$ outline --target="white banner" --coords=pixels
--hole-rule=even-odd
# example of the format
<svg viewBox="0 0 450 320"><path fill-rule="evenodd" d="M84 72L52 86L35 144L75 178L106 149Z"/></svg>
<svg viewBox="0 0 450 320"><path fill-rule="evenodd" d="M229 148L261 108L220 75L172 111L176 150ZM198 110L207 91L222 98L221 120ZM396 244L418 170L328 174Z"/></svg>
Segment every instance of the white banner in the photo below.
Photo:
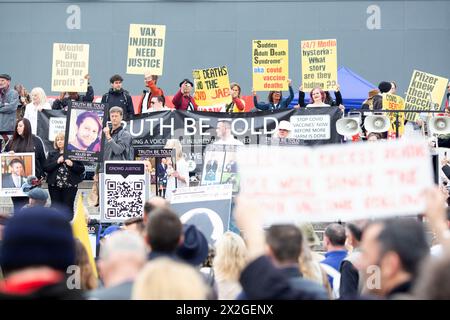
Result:
<svg viewBox="0 0 450 320"><path fill-rule="evenodd" d="M241 197L256 202L261 212L265 217L266 223L285 221L308 221L312 222L345 221L377 217L419 214L423 212L425 205L423 191L433 185L433 175L430 156L427 143L421 140L400 140L317 147L313 149L306 147L291 148L275 147L246 148L238 152L238 166L241 176Z"/></svg>
<svg viewBox="0 0 450 320"><path fill-rule="evenodd" d="M326 114L324 115L316 115L294 116L290 116L290 121L293 127L292 138L310 140L323 140L330 139L331 135L330 122L330 115Z"/></svg>

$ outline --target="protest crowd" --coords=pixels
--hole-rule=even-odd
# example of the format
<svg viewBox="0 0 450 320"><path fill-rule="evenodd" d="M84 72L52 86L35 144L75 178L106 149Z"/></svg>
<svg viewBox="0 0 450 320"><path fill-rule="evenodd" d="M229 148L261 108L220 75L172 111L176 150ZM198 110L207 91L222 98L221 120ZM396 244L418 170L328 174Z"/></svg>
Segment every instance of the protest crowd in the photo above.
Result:
<svg viewBox="0 0 450 320"><path fill-rule="evenodd" d="M398 215L394 212L373 218L361 211L357 219L328 219L320 240L314 221L266 223L261 212L269 210L257 199L233 189L239 182L235 174L240 164L233 159L224 164L225 154L233 148L245 148L245 141L235 137L231 119L218 119L214 129L215 137L209 145L216 151L203 159L205 186L230 182L233 186L229 222L219 235L206 235L196 223L185 223L175 208L178 191L189 187L193 181L189 163L179 139L166 137L164 148L172 152L170 157L161 156L157 162L146 161L146 171L153 167L155 188L149 198L122 210L131 213L119 222L102 225L93 244L88 237L88 227L94 223L86 212L79 187L83 181L93 180L88 202L91 208L102 210L102 189L110 183L103 177L110 173L105 161L134 162L136 158L131 127L125 124L153 115L167 117L176 112L199 114L207 119L209 112L197 101L203 98L196 94L198 79L183 78L178 84L179 89L171 95L158 85L159 75L145 72L143 93L136 101L124 87L124 78L118 74L111 75L107 92L96 97L88 74L84 75L86 92L62 92L56 98L49 98L41 87L32 88L29 94L24 79L14 79L14 75L0 73L0 133L2 137L1 197L11 197L12 210L0 213L0 300L42 299L139 300L375 300L450 299L450 198L449 193L450 161L446 156L437 158L438 148L450 146L450 130L440 133L438 125L430 129L430 116L425 110L415 111L392 127L384 113L388 108L386 99L396 99L397 84L393 81L382 81L368 92L356 118L351 117L338 82L326 88L299 83L297 104L293 104L295 94L291 78L281 81L280 87L288 90L270 90L266 99L261 99L253 87L247 100L239 83L231 82L216 92L217 97L226 91L227 101L211 108L235 119L288 111L293 112L278 122L264 145L275 152L288 149L295 156L296 147L308 148L305 137L297 136L298 123L289 120L304 114L327 117L327 110L333 110L331 127L338 146L366 145L383 146L392 141L426 137L430 168L435 165L437 179L421 191L421 211ZM71 117L64 131L56 132L51 140L40 135L41 115L56 113ZM445 106L434 108L439 120L448 128L450 86L446 82ZM87 163L96 163L92 179L87 179ZM291 171L293 159L275 165ZM213 73L219 76L227 75L226 68L216 68ZM263 184L254 187L282 192ZM297 207L300 215L310 207ZM51 141L51 149L47 149L44 139ZM151 189L147 180L143 188ZM312 202L321 202L312 196Z"/></svg>

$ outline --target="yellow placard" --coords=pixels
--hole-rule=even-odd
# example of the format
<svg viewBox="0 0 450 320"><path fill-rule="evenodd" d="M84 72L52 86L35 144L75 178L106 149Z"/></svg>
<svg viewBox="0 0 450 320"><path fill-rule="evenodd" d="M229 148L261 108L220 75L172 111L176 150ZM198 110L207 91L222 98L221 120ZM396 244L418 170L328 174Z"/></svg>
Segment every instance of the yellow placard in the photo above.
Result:
<svg viewBox="0 0 450 320"><path fill-rule="evenodd" d="M252 49L252 58L253 90L256 91L288 90L289 67L288 50L288 40L253 40Z"/></svg>
<svg viewBox="0 0 450 320"><path fill-rule="evenodd" d="M162 75L163 70L164 50L166 26L162 25L130 24L128 46L127 70L127 74L144 74L148 73L154 75Z"/></svg>
<svg viewBox="0 0 450 320"><path fill-rule="evenodd" d="M232 100L230 93L230 87L227 66L194 70L193 73L195 92L194 98L198 106L211 106L223 103L230 103Z"/></svg>
<svg viewBox="0 0 450 320"><path fill-rule="evenodd" d="M336 39L327 39L323 40L317 40L301 41L301 53L302 75L302 84L305 91L309 91L316 87L319 87L326 91L329 90L336 90L337 80L337 43Z"/></svg>
<svg viewBox="0 0 450 320"><path fill-rule="evenodd" d="M87 92L88 80L84 78L89 72L89 44L53 43L53 50L52 74L51 87L52 92Z"/></svg>
<svg viewBox="0 0 450 320"><path fill-rule="evenodd" d="M416 70L414 69L406 95L405 102L405 108L408 110L439 110L443 99L448 81L448 79L424 72ZM417 113L407 113L406 120L415 121L419 114Z"/></svg>
<svg viewBox="0 0 450 320"><path fill-rule="evenodd" d="M404 110L405 108L404 99L400 96L389 94L383 94L383 99L382 104L384 110ZM387 113L388 118L389 117L391 125L388 131L388 136L392 138L396 138L396 115L397 113L393 112L394 113ZM401 112L398 112L398 125L399 138L404 134L404 129L405 113Z"/></svg>

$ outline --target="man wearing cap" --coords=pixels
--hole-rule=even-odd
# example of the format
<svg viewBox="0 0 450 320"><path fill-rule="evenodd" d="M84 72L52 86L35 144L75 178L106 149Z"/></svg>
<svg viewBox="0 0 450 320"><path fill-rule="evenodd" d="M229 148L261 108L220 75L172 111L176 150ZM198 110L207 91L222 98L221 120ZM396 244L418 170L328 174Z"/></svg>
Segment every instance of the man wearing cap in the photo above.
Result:
<svg viewBox="0 0 450 320"><path fill-rule="evenodd" d="M23 210L20 214L14 215L5 226L2 245L0 249L0 262L5 278L0 284L0 300L9 299L19 300L42 299L84 299L79 288L77 288L76 271L69 267L75 266L75 245L71 225L63 215L53 209L41 207L36 207Z"/></svg>
<svg viewBox="0 0 450 320"><path fill-rule="evenodd" d="M16 113L19 102L19 95L14 89L10 88L10 84L11 78L8 74L0 74L0 134L12 134L14 131L16 120Z"/></svg>
<svg viewBox="0 0 450 320"><path fill-rule="evenodd" d="M193 84L189 79L185 79L178 85L180 86L180 90L175 94L172 100L172 102L177 110L183 110L196 111L197 109L197 105L194 99L191 95L191 92L194 85Z"/></svg>
<svg viewBox="0 0 450 320"><path fill-rule="evenodd" d="M24 208L41 207L45 207L48 197L48 195L46 191L41 188L37 187L32 189L28 192L29 203L22 208L26 209Z"/></svg>

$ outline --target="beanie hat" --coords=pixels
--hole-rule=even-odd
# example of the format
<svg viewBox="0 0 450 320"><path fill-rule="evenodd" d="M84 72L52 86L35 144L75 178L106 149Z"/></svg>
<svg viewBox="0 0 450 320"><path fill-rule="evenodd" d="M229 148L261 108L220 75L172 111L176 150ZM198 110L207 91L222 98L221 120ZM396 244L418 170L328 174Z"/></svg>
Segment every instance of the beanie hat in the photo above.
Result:
<svg viewBox="0 0 450 320"><path fill-rule="evenodd" d="M0 249L0 264L4 270L9 272L35 266L47 266L57 270L65 272L69 266L75 264L75 245L71 226L66 217L55 210L43 207L35 207L24 209L12 217L5 226L2 245Z"/></svg>
<svg viewBox="0 0 450 320"><path fill-rule="evenodd" d="M183 225L184 241L177 249L176 253L179 258L188 263L192 265L197 266L204 262L208 255L208 242L206 238L200 230L194 225L185 224L187 225Z"/></svg>
<svg viewBox="0 0 450 320"><path fill-rule="evenodd" d="M392 86L393 85L389 82L386 82L385 81L381 82L378 86L378 87L381 93L385 93L389 92Z"/></svg>
<svg viewBox="0 0 450 320"><path fill-rule="evenodd" d="M180 82L179 87L181 87L185 82L190 84L192 88L194 85L190 80L186 78L185 80L184 78L184 80Z"/></svg>

